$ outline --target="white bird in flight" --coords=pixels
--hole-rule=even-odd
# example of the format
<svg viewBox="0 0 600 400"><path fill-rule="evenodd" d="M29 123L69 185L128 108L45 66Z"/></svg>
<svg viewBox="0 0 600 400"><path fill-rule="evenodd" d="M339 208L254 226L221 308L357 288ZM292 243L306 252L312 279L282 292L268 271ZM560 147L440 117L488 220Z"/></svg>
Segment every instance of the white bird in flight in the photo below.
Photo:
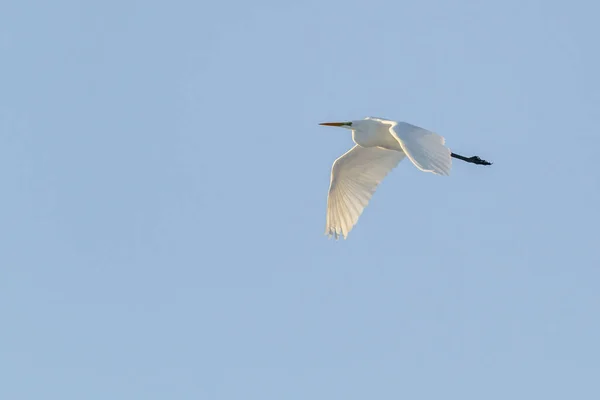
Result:
<svg viewBox="0 0 600 400"><path fill-rule="evenodd" d="M337 239L341 236L345 239L356 223L380 183L390 171L407 156L416 167L422 171L448 176L452 165L452 157L471 163L482 165L492 165L476 156L467 158L451 152L445 145L445 138L435 133L407 123L373 117L368 117L364 119L346 122L326 122L319 125L340 127L352 130L352 138L356 145L350 150L334 161L331 172L330 184L327 203L326 234Z"/></svg>

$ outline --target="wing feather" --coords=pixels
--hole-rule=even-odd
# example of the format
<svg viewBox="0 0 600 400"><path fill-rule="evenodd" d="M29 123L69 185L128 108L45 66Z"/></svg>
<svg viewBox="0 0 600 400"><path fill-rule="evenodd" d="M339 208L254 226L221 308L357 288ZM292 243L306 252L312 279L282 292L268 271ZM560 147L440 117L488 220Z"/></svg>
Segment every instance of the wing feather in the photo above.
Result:
<svg viewBox="0 0 600 400"><path fill-rule="evenodd" d="M403 122L394 123L390 125L390 133L397 139L407 156L418 169L440 175L449 175L452 166L451 151L445 145L445 138L435 133L419 127Z"/></svg>
<svg viewBox="0 0 600 400"><path fill-rule="evenodd" d="M377 187L385 177L405 156L403 152L373 147L366 148L357 145L333 162L328 198L326 224L326 235L346 238L351 230L357 222L364 209L368 204Z"/></svg>

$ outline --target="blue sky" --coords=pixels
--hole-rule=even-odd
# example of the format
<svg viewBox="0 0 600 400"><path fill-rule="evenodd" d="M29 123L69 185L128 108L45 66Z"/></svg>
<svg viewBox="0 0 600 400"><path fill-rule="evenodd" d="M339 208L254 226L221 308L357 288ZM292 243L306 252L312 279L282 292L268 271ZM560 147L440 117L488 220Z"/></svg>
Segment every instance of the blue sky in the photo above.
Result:
<svg viewBox="0 0 600 400"><path fill-rule="evenodd" d="M0 200L0 399L331 399L400 398L415 399L598 398L600 369L600 255L598 239L600 193L598 111L600 104L598 5L591 1L510 1L230 2L158 1L52 2L8 0L0 4L0 181L3 185ZM346 242L324 237L326 199L331 163L353 145L348 131L317 126L318 122L357 119L372 115L405 121L439 132L453 151L494 161L488 169L455 161L450 178L425 174L404 161L385 179Z"/></svg>

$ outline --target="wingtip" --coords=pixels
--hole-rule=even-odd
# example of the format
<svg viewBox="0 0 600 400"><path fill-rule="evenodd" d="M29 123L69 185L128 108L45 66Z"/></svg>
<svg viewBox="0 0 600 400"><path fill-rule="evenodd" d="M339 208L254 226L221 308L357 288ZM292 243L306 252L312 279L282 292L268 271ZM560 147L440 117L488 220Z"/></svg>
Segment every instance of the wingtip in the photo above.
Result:
<svg viewBox="0 0 600 400"><path fill-rule="evenodd" d="M328 237L329 240L333 239L332 238L336 241L338 241L341 237L341 239L346 240L347 238L347 233L345 236L343 233L339 233L333 229L332 229L324 231L326 232L323 234Z"/></svg>

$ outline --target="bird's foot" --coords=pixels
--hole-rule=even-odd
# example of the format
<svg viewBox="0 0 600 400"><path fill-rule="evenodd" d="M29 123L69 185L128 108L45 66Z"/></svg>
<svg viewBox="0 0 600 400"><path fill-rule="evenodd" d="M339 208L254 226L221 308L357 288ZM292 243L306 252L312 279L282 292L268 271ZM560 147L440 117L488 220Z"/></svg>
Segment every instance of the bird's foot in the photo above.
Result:
<svg viewBox="0 0 600 400"><path fill-rule="evenodd" d="M493 164L489 162L485 160L484 160L477 156L472 156L474 157L470 157L467 161L478 165L491 165Z"/></svg>

